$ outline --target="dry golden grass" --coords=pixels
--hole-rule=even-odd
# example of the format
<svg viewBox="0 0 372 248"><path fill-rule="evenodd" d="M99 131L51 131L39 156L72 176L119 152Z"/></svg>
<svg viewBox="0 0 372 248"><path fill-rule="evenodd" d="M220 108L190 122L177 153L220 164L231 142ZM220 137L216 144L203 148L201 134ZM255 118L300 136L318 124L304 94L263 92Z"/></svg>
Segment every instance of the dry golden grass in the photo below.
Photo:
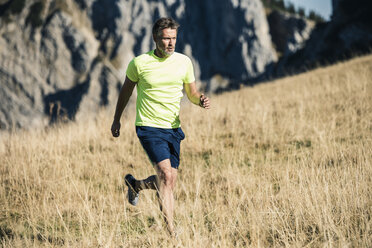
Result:
<svg viewBox="0 0 372 248"><path fill-rule="evenodd" d="M3 247L250 247L372 247L372 166L372 55L330 67L241 90L212 97L213 107L209 112L186 103L181 112L182 123L186 138L182 144L181 165L177 184L175 221L180 231L178 239L170 239L162 228L162 220L153 191L141 192L138 207L129 206L122 177L127 173L132 173L140 179L152 174L153 170L135 135L133 107L125 111L120 139L111 138L110 129L114 105L108 112L100 112L93 122L73 123L45 130L26 131L10 134L1 134L0 147L0 241Z"/></svg>

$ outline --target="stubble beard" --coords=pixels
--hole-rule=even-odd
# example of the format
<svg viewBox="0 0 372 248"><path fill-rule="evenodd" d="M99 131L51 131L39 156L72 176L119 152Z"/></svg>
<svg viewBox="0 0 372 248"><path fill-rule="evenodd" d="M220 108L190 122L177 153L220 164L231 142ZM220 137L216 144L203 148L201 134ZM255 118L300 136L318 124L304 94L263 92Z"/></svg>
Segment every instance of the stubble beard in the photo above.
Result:
<svg viewBox="0 0 372 248"><path fill-rule="evenodd" d="M161 54L166 57L167 57L171 56L174 52L174 49L170 52L165 49L159 49Z"/></svg>
<svg viewBox="0 0 372 248"><path fill-rule="evenodd" d="M158 46L156 48L160 54L164 57L168 57L172 55L174 52L175 51L173 47L172 51L167 51L166 47L165 49L163 49Z"/></svg>

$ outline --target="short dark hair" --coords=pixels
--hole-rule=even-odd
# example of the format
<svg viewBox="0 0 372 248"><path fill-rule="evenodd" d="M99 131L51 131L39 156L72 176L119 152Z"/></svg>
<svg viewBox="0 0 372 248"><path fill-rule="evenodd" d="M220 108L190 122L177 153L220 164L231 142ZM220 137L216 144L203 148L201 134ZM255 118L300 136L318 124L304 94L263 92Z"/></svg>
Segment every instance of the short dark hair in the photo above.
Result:
<svg viewBox="0 0 372 248"><path fill-rule="evenodd" d="M152 31L153 36L158 37L159 33L164 29L169 28L178 30L179 26L180 26L178 22L177 22L172 18L168 17L165 17L158 19L153 26Z"/></svg>

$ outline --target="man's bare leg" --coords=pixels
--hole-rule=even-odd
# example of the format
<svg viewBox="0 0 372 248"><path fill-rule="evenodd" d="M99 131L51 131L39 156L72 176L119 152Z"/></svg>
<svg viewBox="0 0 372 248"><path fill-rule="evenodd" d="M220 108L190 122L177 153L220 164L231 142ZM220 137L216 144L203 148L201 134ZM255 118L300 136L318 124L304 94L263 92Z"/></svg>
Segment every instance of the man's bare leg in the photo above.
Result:
<svg viewBox="0 0 372 248"><path fill-rule="evenodd" d="M169 158L157 163L156 167L158 183L157 182L158 187L159 199L160 207L165 219L167 226L168 230L172 235L174 232L174 225L173 221L174 205L174 198L173 191L175 186L177 175L177 169L171 167L171 164Z"/></svg>
<svg viewBox="0 0 372 248"><path fill-rule="evenodd" d="M173 216L174 208L174 200L173 189L174 191L177 175L177 169L171 167L170 159L165 159L155 165L157 175L152 175L145 179L135 181L135 191L138 192L142 190L147 189L157 190L159 199L160 208L164 216L169 231L172 235L174 232Z"/></svg>

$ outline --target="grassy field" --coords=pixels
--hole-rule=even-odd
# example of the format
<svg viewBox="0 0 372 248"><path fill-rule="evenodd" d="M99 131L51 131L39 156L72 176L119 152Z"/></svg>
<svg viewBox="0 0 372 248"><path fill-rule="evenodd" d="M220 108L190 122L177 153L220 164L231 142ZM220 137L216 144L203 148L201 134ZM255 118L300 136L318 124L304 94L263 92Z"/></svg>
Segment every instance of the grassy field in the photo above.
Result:
<svg viewBox="0 0 372 248"><path fill-rule="evenodd" d="M163 228L163 224L154 191L143 191L137 208L128 204L123 179L125 173L131 173L140 179L155 173L136 137L134 126L134 106L123 113L121 137L115 140L109 132L115 105L108 111L102 111L91 121L63 125L43 130L25 131L9 134L1 133L0 144L0 243L3 247L266 247L372 247L372 56L367 56L303 74L212 97L212 110L206 111L188 103L184 104L181 114L182 126L187 138L182 142L181 163L177 185L175 219L179 234L178 239L170 239Z"/></svg>

